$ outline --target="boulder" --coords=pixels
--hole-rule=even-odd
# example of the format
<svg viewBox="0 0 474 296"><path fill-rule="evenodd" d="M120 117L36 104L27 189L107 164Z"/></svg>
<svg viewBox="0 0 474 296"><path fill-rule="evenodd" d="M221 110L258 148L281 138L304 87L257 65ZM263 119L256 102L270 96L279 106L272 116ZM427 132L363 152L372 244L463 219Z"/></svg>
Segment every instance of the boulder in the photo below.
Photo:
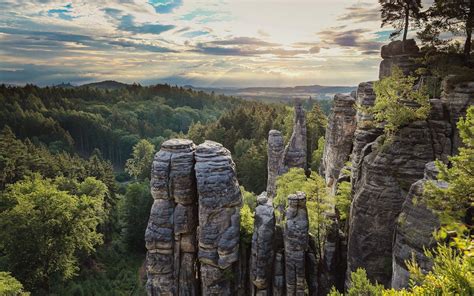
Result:
<svg viewBox="0 0 474 296"><path fill-rule="evenodd" d="M413 74L416 69L420 66L418 61L415 60L420 57L419 49L414 39L410 39L405 41L394 41L389 44L382 47L381 54L383 59L380 65L379 75L379 79L386 77L391 75L392 69L395 66L399 67L405 75Z"/></svg>

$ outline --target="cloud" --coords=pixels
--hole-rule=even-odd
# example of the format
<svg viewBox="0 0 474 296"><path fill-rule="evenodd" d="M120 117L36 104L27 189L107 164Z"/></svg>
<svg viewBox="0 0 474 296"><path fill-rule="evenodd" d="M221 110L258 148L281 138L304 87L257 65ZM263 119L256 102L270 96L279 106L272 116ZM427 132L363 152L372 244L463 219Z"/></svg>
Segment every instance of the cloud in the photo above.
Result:
<svg viewBox="0 0 474 296"><path fill-rule="evenodd" d="M309 50L295 49L288 49L282 48L280 44L267 42L258 38L248 37L234 37L234 38L211 41L203 43L198 43L192 51L212 55L246 56L252 56L265 55L269 54L279 56L294 56L304 54L308 54Z"/></svg>
<svg viewBox="0 0 474 296"><path fill-rule="evenodd" d="M48 16L53 16L58 17L65 20L74 20L72 19L76 18L71 15L72 9L72 5L71 3L66 5L61 8L57 9L52 9L48 10Z"/></svg>
<svg viewBox="0 0 474 296"><path fill-rule="evenodd" d="M165 13L169 13L173 11L175 9L179 7L183 4L183 0L148 0L148 4L150 4L154 8L156 12L161 14Z"/></svg>
<svg viewBox="0 0 474 296"><path fill-rule="evenodd" d="M200 36L207 35L210 33L207 31L197 30L199 31L191 31L183 33L181 36L189 38L192 38Z"/></svg>
<svg viewBox="0 0 474 296"><path fill-rule="evenodd" d="M151 24L149 23L138 25L134 23L134 17L131 15L126 15L121 17L120 22L118 29L134 33L143 34L153 34L157 35L175 28L175 26L173 25Z"/></svg>
<svg viewBox="0 0 474 296"><path fill-rule="evenodd" d="M324 43L331 47L337 46L344 48L351 48L360 51L368 53L372 53L375 51L379 51L383 43L378 41L372 41L367 39L366 34L370 33L370 30L366 29L356 29L341 31L339 30L329 29L319 32L318 34Z"/></svg>
<svg viewBox="0 0 474 296"><path fill-rule="evenodd" d="M377 4L373 5L373 3L367 3L361 2L363 3L356 4L347 8L346 9L346 13L342 15L337 18L338 21L346 21L354 23L373 22L380 22L381 17L380 16L380 8Z"/></svg>

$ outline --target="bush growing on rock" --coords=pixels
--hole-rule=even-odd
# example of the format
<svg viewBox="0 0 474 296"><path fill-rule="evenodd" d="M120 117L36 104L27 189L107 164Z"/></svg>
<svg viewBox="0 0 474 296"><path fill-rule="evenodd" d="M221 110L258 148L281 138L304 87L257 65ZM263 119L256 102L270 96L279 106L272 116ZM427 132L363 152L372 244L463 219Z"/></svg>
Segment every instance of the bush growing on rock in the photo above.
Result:
<svg viewBox="0 0 474 296"><path fill-rule="evenodd" d="M368 108L369 112L373 113L375 121L380 124L383 124L385 133L388 138L391 136L403 126L418 120L426 120L430 110L429 96L425 87L416 88L416 78L412 76L405 76L400 68L394 67L391 76L384 78L374 84L374 88L376 95L375 106Z"/></svg>

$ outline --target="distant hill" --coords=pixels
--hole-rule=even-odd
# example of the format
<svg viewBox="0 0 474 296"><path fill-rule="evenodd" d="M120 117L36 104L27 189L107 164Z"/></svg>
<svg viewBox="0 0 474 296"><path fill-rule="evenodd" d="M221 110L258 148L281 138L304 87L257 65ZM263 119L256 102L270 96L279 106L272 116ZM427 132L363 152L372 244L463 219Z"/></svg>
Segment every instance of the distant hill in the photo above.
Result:
<svg viewBox="0 0 474 296"><path fill-rule="evenodd" d="M131 85L112 80L107 80L105 81L98 82L86 84L84 84L79 87L87 87L101 89L107 89L111 90L118 89L122 89L127 87Z"/></svg>
<svg viewBox="0 0 474 296"><path fill-rule="evenodd" d="M326 86L316 85L287 87L259 87L237 88L208 88L196 87L188 85L184 87L197 90L230 96L238 97L251 100L259 100L269 102L287 102L295 98L306 99L310 97L314 99L324 100L327 99L332 99L336 93L350 94L352 91L356 90L356 86Z"/></svg>

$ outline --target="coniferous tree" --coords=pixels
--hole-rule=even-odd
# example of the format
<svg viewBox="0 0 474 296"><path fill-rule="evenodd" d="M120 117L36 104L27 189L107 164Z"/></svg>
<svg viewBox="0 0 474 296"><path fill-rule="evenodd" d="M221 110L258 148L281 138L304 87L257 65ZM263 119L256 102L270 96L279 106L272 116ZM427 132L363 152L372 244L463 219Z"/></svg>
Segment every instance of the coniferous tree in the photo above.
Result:
<svg viewBox="0 0 474 296"><path fill-rule="evenodd" d="M382 26L383 27L389 24L393 26L396 30L389 36L392 38L398 37L403 30L403 41L406 40L408 31L410 24L410 19L418 19L421 15L420 9L422 9L421 0L378 0L381 6Z"/></svg>

